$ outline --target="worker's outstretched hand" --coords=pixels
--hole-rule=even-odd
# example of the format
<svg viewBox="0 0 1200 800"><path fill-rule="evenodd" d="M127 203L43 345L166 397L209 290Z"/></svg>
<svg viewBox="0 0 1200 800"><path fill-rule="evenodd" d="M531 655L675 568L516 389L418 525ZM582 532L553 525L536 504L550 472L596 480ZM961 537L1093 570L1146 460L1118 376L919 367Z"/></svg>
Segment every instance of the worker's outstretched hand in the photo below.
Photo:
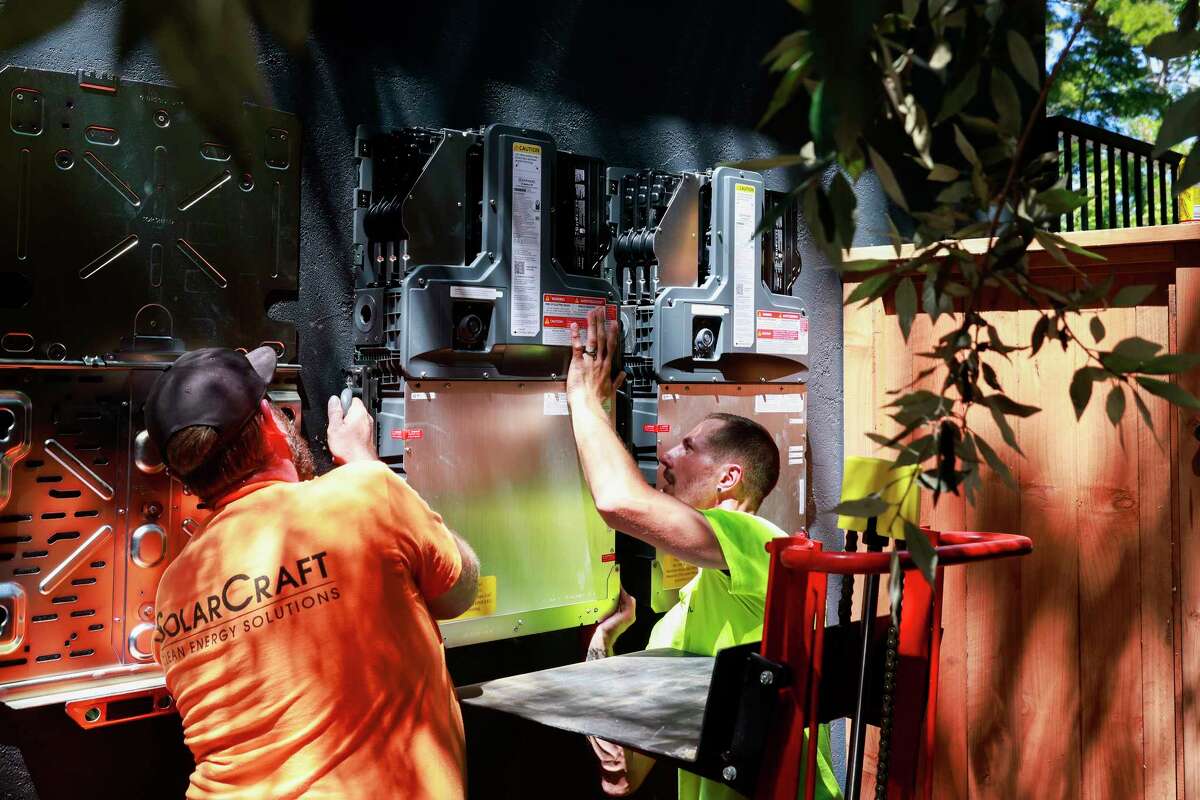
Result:
<svg viewBox="0 0 1200 800"><path fill-rule="evenodd" d="M336 464L343 464L357 461L378 460L374 431L374 422L361 400L354 397L348 410L344 413L339 397L331 396L327 405L328 417L327 446Z"/></svg>
<svg viewBox="0 0 1200 800"><path fill-rule="evenodd" d="M636 618L636 600L621 587L617 607L611 614L599 622L589 644L587 660L606 657L612 654L615 642L634 622Z"/></svg>
<svg viewBox="0 0 1200 800"><path fill-rule="evenodd" d="M618 325L606 326L606 306L601 306L588 313L586 331L581 331L576 324L572 324L571 331L572 357L568 368L566 391L568 403L573 409L578 403L594 400L602 404L610 399L614 390L620 387L625 377L623 372L618 375L615 381L611 378L614 359L618 351Z"/></svg>

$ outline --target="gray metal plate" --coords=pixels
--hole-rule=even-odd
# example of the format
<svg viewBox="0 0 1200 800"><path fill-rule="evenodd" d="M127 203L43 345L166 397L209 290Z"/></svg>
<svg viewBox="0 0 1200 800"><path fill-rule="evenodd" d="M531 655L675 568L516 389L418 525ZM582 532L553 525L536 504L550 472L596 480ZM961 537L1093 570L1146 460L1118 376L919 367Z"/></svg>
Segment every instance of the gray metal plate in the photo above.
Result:
<svg viewBox="0 0 1200 800"><path fill-rule="evenodd" d="M475 616L441 625L448 645L452 646L589 624L612 609L618 589L613 534L597 514L578 461L561 382L441 382L419 381L407 384L404 430L392 432L403 436L405 469L410 483L476 551L480 559L483 589Z"/></svg>
<svg viewBox="0 0 1200 800"><path fill-rule="evenodd" d="M262 147L235 163L227 150L206 136L174 88L121 80L112 92L85 76L8 66L0 71L0 98L9 114L0 128L0 173L7 189L0 193L0 358L62 359L134 349L134 336L143 337L136 349L168 351L215 345L251 347L274 341L284 360L296 360L297 341L294 326L266 318L269 303L296 296L298 263L300 127L295 115L244 105L243 114Z"/></svg>
<svg viewBox="0 0 1200 800"><path fill-rule="evenodd" d="M658 649L584 662L458 688L459 699L466 705L506 712L554 728L597 737L653 755L688 762L695 762L704 712L715 659L668 649Z"/></svg>

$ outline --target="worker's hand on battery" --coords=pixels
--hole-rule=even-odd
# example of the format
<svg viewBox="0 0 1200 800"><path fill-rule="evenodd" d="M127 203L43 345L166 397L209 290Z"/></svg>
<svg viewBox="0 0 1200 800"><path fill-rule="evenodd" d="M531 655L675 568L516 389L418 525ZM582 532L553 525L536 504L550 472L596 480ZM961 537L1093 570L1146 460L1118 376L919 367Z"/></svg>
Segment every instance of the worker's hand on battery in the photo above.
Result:
<svg viewBox="0 0 1200 800"><path fill-rule="evenodd" d="M374 422L360 398L353 399L348 410L344 412L339 397L331 396L327 404L328 414L327 446L336 464L378 459L374 430Z"/></svg>
<svg viewBox="0 0 1200 800"><path fill-rule="evenodd" d="M622 371L613 381L612 376L613 359L618 349L617 326L606 326L606 309L602 306L589 312L585 330L580 330L578 325L572 323L571 332L572 357L568 369L566 391L568 403L572 405L592 399L602 404L610 399L613 392L623 383L625 376Z"/></svg>
<svg viewBox="0 0 1200 800"><path fill-rule="evenodd" d="M614 611L598 624L589 644L587 660L592 660L612 655L614 643L634 622L636 618L636 600L621 587L617 606Z"/></svg>

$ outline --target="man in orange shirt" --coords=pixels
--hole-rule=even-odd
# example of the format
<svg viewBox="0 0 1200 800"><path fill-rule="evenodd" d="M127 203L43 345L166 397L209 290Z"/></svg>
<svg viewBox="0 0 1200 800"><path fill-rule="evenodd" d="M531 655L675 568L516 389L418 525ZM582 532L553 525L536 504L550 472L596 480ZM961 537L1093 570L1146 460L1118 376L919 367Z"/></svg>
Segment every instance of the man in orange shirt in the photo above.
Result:
<svg viewBox="0 0 1200 800"><path fill-rule="evenodd" d="M166 570L158 588L155 651L183 719L185 740L196 758L187 798L464 798L464 732L436 620L456 617L475 599L478 563L474 553L410 487L377 459L371 419L359 400L344 415L337 397L329 400L328 448L340 466L314 480L311 453L290 422L265 397L275 366L275 352L264 347L246 355L219 347L185 353L158 379L146 402L147 427L171 471L213 509L213 515Z"/></svg>

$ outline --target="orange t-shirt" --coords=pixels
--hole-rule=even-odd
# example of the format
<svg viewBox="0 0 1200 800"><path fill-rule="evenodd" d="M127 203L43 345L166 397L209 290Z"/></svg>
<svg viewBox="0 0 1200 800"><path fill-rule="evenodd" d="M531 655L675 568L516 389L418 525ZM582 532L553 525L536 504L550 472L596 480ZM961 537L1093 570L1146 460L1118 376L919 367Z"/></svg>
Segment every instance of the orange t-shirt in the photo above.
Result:
<svg viewBox="0 0 1200 800"><path fill-rule="evenodd" d="M462 798L464 794L464 732L438 628L425 603L453 587L461 570L460 552L439 515L381 462L348 464L305 483L267 482L246 486L212 517L165 572L158 589L155 652L182 717L186 741L196 760L187 798Z"/></svg>

